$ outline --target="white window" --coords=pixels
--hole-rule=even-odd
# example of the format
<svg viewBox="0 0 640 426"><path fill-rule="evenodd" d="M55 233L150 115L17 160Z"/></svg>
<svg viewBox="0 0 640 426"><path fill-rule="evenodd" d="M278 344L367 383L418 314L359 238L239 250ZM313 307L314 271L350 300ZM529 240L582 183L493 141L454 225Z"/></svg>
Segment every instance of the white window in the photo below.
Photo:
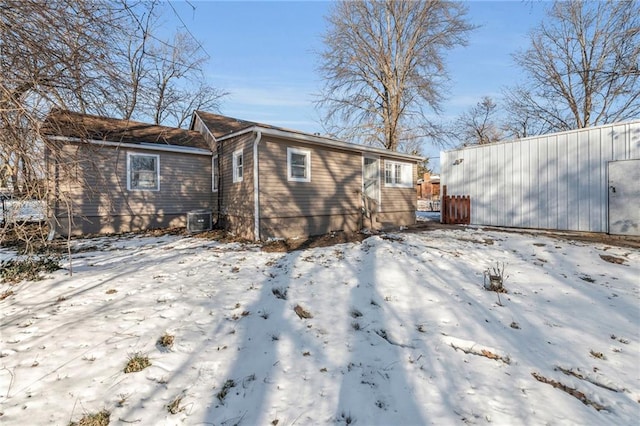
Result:
<svg viewBox="0 0 640 426"><path fill-rule="evenodd" d="M232 163L233 169L233 181L234 183L243 181L243 150L238 150L233 153L233 159Z"/></svg>
<svg viewBox="0 0 640 426"><path fill-rule="evenodd" d="M311 160L310 155L310 151L293 148L287 148L287 175L289 181L306 182L311 182L311 171L310 166Z"/></svg>
<svg viewBox="0 0 640 426"><path fill-rule="evenodd" d="M137 190L158 191L160 182L159 167L159 156L157 155L128 153L127 160L127 186L128 190Z"/></svg>
<svg viewBox="0 0 640 426"><path fill-rule="evenodd" d="M390 187L400 187L413 188L413 166L409 163L403 163L385 160L385 186Z"/></svg>
<svg viewBox="0 0 640 426"><path fill-rule="evenodd" d="M217 192L218 190L219 176L219 167L218 156L216 155L212 157L212 192Z"/></svg>

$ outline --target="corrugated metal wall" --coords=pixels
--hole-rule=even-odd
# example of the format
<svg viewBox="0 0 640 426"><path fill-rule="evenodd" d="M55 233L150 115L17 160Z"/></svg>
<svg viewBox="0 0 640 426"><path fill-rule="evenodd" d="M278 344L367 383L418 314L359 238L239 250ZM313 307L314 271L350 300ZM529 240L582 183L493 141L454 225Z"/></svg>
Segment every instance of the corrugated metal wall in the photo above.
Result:
<svg viewBox="0 0 640 426"><path fill-rule="evenodd" d="M640 121L634 121L546 135L507 142L448 151L441 154L441 184L447 186L448 195L471 195L471 224L514 227L601 232L607 232L608 212L607 204L608 194L607 163L611 161L634 159L640 159Z"/></svg>

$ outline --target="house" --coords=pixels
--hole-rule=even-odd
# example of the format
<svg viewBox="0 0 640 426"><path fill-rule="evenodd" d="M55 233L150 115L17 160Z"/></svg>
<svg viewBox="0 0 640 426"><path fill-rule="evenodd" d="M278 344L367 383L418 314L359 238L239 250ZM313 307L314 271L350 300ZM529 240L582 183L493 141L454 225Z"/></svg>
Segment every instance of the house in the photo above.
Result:
<svg viewBox="0 0 640 426"><path fill-rule="evenodd" d="M416 187L417 199L418 197L417 206L419 211L440 211L440 175L432 175L428 172L423 174L423 179L418 179Z"/></svg>
<svg viewBox="0 0 640 426"><path fill-rule="evenodd" d="M448 195L470 195L471 224L526 228L596 232L625 235L640 235L640 136L640 120L526 138L514 141L463 148L441 153L441 182Z"/></svg>
<svg viewBox="0 0 640 426"><path fill-rule="evenodd" d="M416 199L415 187L417 163L423 158L345 142L301 132L199 111L194 112L189 130L178 129L57 110L49 116L43 128L52 148L46 153L48 180L54 191L49 202L52 220L59 234L107 233L185 225L189 212L200 209L210 211L218 225L241 237L256 240L317 235L334 231L355 232L363 228L378 229L406 226L415 223Z"/></svg>
<svg viewBox="0 0 640 426"><path fill-rule="evenodd" d="M205 139L199 132L57 110L49 115L41 130L48 140L45 156L49 197L47 201L49 221L53 230L59 234L115 233L136 230L181 226L185 225L185 212L209 208L211 204L211 152Z"/></svg>

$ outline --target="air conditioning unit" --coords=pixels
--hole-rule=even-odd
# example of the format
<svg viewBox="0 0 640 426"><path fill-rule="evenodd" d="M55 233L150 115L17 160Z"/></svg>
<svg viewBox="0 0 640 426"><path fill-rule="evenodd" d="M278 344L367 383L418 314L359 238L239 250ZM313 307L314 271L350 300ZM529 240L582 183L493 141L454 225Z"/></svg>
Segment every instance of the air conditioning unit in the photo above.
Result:
<svg viewBox="0 0 640 426"><path fill-rule="evenodd" d="M187 213L187 230L191 233L195 233L207 231L212 229L212 212L207 210L195 210Z"/></svg>

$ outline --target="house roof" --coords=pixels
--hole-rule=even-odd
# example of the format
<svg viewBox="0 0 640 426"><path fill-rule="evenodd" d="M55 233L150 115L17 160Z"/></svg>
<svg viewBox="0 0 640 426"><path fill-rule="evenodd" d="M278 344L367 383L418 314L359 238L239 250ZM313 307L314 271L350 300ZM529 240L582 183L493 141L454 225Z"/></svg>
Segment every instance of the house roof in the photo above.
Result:
<svg viewBox="0 0 640 426"><path fill-rule="evenodd" d="M217 140L223 140L241 134L252 131L259 131L263 133L312 144L328 146L352 151L382 155L399 158L408 159L414 161L423 161L423 157L391 151L383 148L376 148L363 145L346 142L326 137L295 130L254 122L236 119L231 117L210 113L203 111L194 111L194 120L197 115L209 131ZM191 127L195 124L192 120Z"/></svg>
<svg viewBox="0 0 640 426"><path fill-rule="evenodd" d="M196 148L209 150L210 149L203 136L199 132L177 128L150 124L129 120L118 119L85 114L64 110L53 110L47 117L40 130L43 134L51 136L60 136L87 140L135 144L153 144Z"/></svg>

